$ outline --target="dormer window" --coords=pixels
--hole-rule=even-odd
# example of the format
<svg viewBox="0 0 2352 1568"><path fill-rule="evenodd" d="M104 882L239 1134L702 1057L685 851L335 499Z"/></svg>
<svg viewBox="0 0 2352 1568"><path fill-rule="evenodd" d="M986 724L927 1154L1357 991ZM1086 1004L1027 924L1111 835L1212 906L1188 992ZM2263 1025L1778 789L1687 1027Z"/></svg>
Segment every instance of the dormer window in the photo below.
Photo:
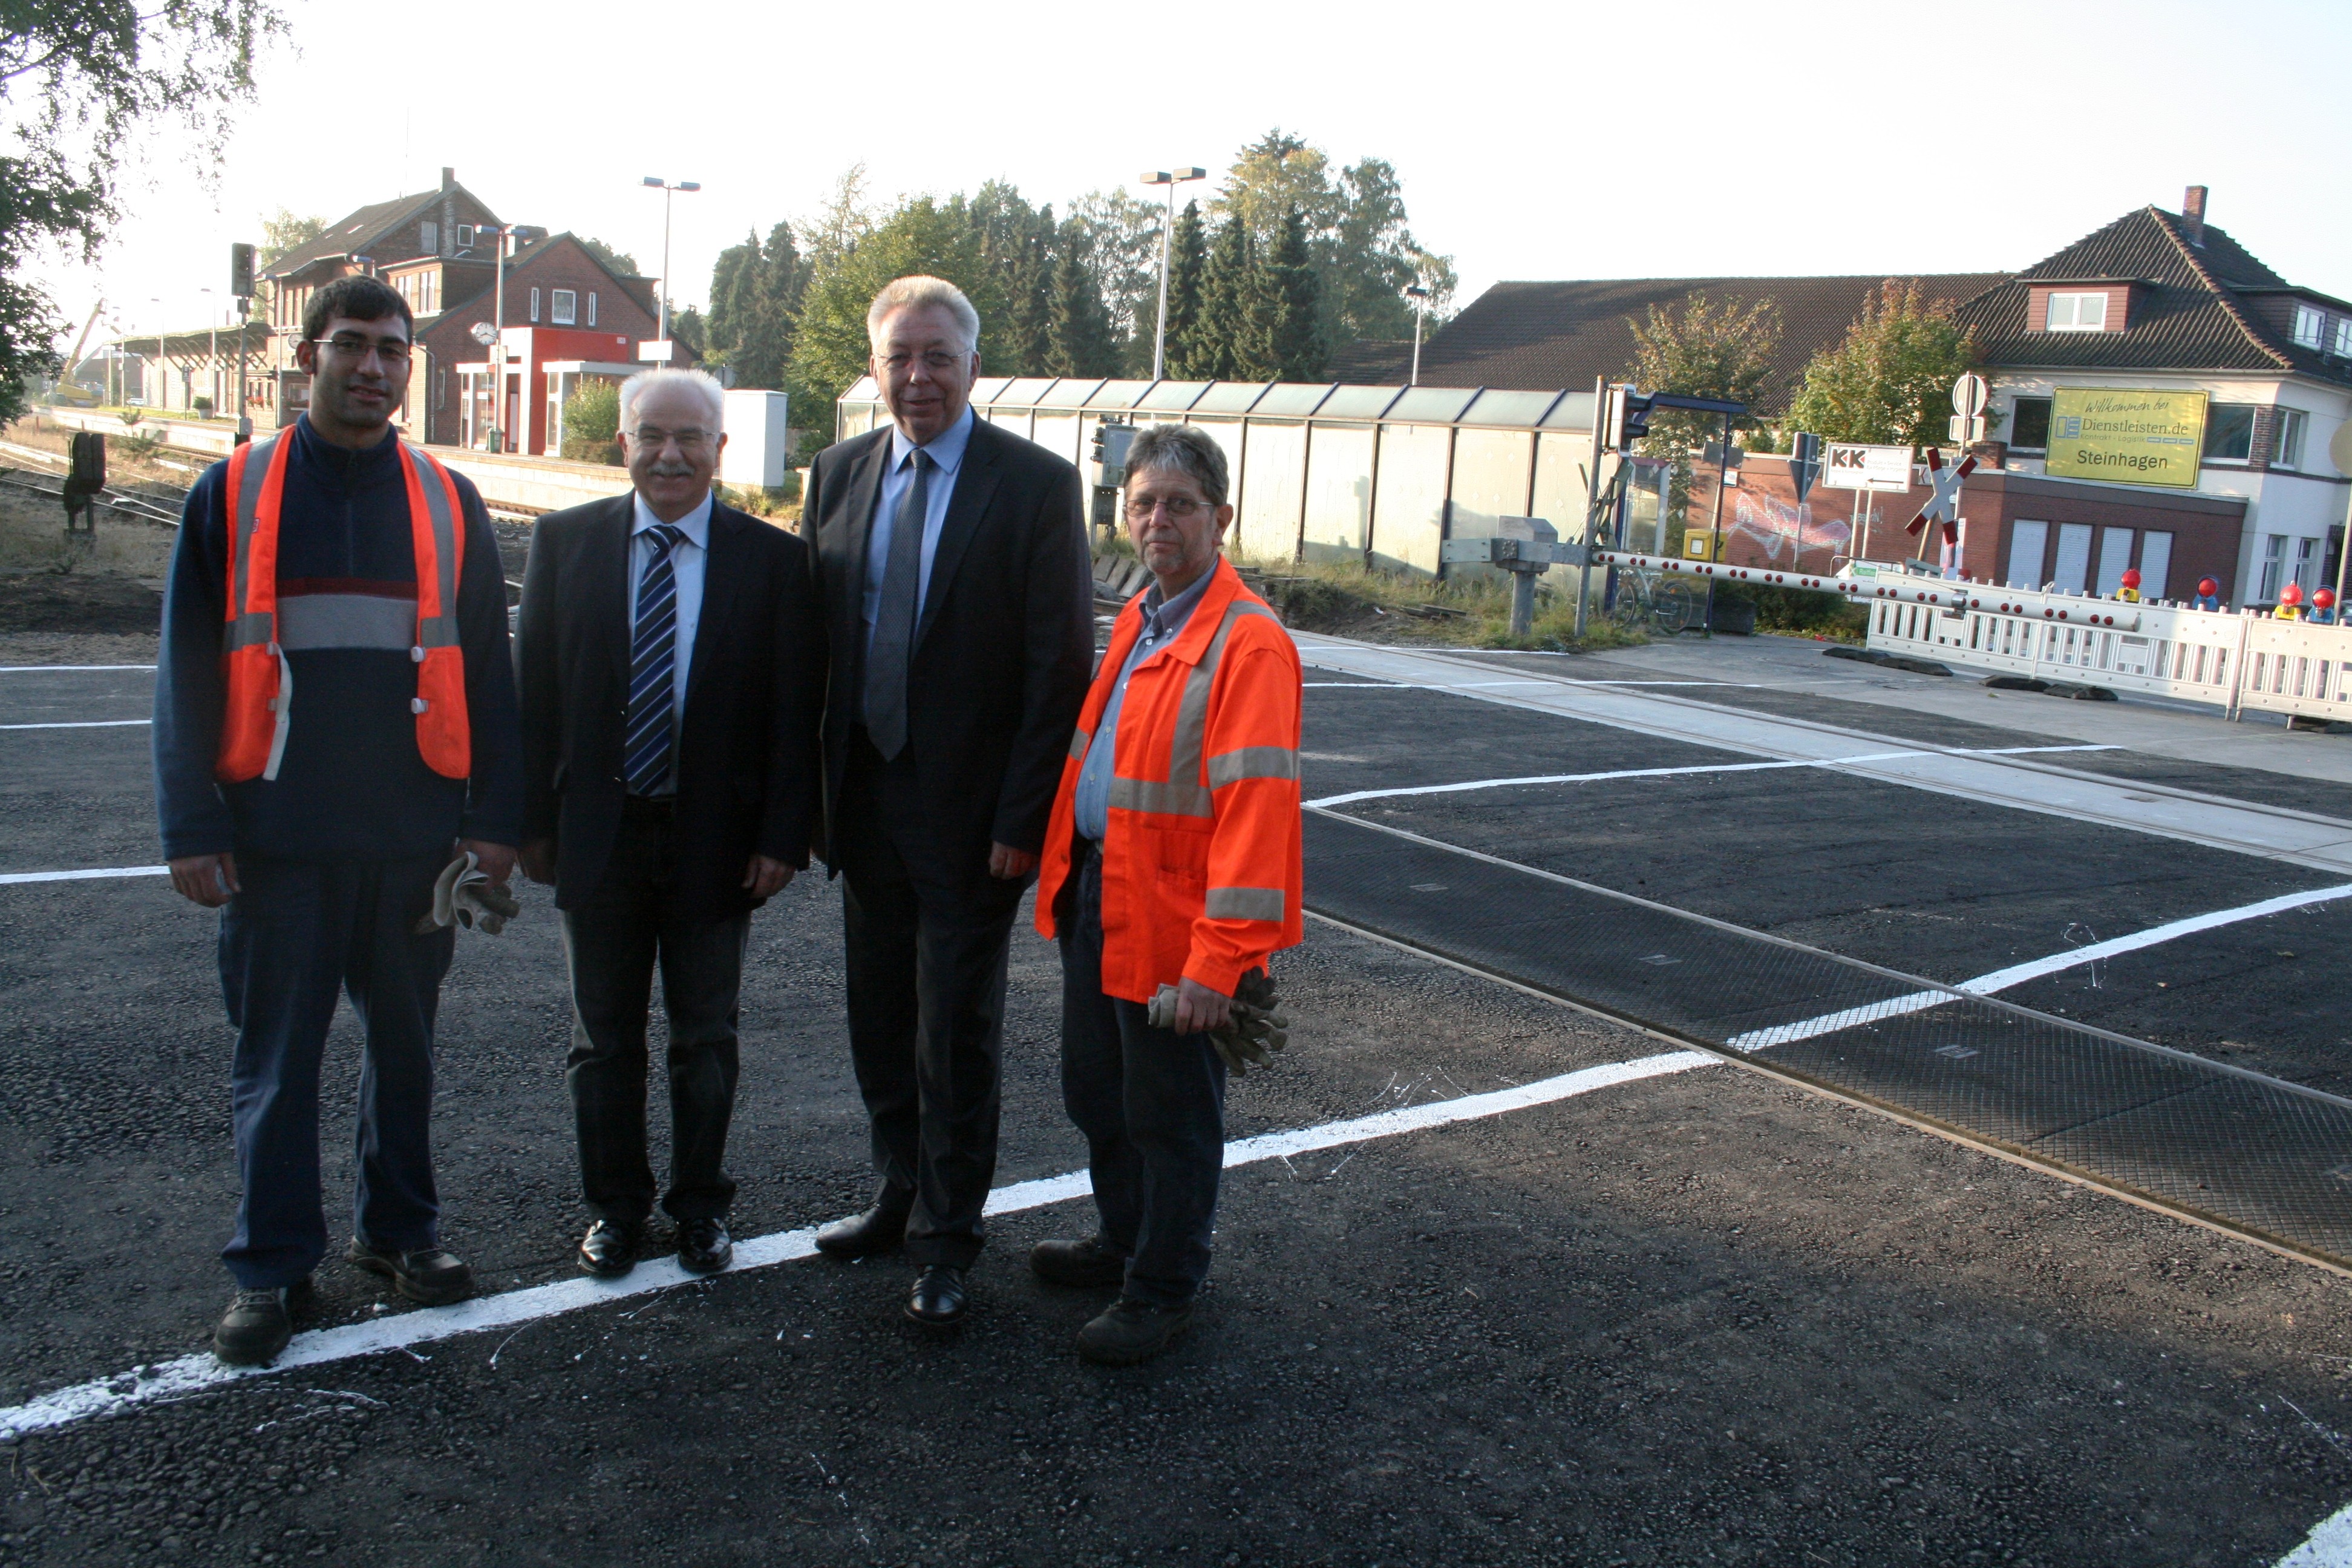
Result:
<svg viewBox="0 0 2352 1568"><path fill-rule="evenodd" d="M2044 329L2051 331L2103 331L2106 329L2107 294L2103 291L2053 292L2048 297Z"/></svg>
<svg viewBox="0 0 2352 1568"><path fill-rule="evenodd" d="M2320 348L2325 341L2326 318L2324 312L2313 307L2299 304L2294 307L2293 339L2297 345L2315 349Z"/></svg>
<svg viewBox="0 0 2352 1568"><path fill-rule="evenodd" d="M2352 358L2352 317L2338 319L2335 332L2334 353L2339 356Z"/></svg>

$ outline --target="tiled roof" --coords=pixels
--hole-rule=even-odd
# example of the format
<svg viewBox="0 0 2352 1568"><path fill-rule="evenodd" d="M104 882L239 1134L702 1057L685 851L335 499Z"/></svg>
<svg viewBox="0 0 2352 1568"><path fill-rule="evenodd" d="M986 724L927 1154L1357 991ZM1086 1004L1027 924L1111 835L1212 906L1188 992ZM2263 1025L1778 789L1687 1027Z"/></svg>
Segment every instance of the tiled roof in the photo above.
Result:
<svg viewBox="0 0 2352 1568"><path fill-rule="evenodd" d="M1323 373L1330 380L1346 384L1386 384L1403 382L1410 369L1412 354L1412 341L1409 339L1364 339L1332 349Z"/></svg>
<svg viewBox="0 0 2352 1568"><path fill-rule="evenodd" d="M446 192L438 189L361 207L331 225L320 237L268 263L263 274L272 279L289 276L318 261L355 252L363 253L383 236L417 220L440 203ZM383 258L388 262L412 259L412 253Z"/></svg>
<svg viewBox="0 0 2352 1568"><path fill-rule="evenodd" d="M2294 343L2255 306L2258 296L2297 291L2222 230L2206 225L2201 246L2188 241L2185 219L2151 205L2127 214L1961 307L1960 320L1976 327L1979 350L1988 364L2038 368L2300 373L2340 383L2352 383L2352 363ZM2119 331L2053 332L2027 331L2030 291L2035 281L2133 280L2143 285L2126 330Z"/></svg>
<svg viewBox="0 0 2352 1568"><path fill-rule="evenodd" d="M1779 305L1782 332L1772 372L1773 405L1785 402L1814 353L1840 342L1885 274L1843 277L1672 279L1566 281L1506 281L1492 286L1423 345L1421 379L1425 384L1531 389L1589 389L1596 377L1622 378L1632 367L1635 353L1632 322L1645 320L1651 305L1675 310L1694 292L1704 292L1711 301L1741 305L1768 297ZM2006 281L2008 274L1930 275L1916 279L1928 300L1960 303Z"/></svg>

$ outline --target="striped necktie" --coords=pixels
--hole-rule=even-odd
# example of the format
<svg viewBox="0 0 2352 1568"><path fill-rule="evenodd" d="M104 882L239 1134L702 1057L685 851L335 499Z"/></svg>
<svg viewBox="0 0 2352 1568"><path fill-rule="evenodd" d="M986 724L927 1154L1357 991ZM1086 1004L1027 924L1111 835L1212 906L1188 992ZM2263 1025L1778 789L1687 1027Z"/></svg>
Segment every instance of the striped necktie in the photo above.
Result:
<svg viewBox="0 0 2352 1568"><path fill-rule="evenodd" d="M684 534L672 524L657 522L645 532L655 551L641 577L635 613L630 685L625 742L625 778L628 793L646 796L660 790L671 773L674 739L674 680L677 619L676 580L672 552Z"/></svg>

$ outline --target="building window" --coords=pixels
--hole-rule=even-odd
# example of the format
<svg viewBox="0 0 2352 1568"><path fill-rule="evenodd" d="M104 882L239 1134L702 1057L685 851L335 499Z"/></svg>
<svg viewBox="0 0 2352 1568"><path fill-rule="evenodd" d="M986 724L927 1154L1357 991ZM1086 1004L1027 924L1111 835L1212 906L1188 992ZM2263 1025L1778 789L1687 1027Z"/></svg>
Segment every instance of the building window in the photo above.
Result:
<svg viewBox="0 0 2352 1568"><path fill-rule="evenodd" d="M420 252L425 255L435 255L438 253L439 242L439 225L433 221L425 221L419 225Z"/></svg>
<svg viewBox="0 0 2352 1568"><path fill-rule="evenodd" d="M585 324L590 327L594 327L597 323L597 293L592 290L587 294L586 315Z"/></svg>
<svg viewBox="0 0 2352 1568"><path fill-rule="evenodd" d="M2053 292L2048 298L2044 330L2052 331L2097 331L2105 330L2107 294L2104 291L2092 292Z"/></svg>
<svg viewBox="0 0 2352 1568"><path fill-rule="evenodd" d="M2297 539L2293 580L2308 595L2317 587L2320 541L2311 536Z"/></svg>
<svg viewBox="0 0 2352 1568"><path fill-rule="evenodd" d="M476 226L468 224L453 225L455 244L459 248L470 248L476 242Z"/></svg>
<svg viewBox="0 0 2352 1568"><path fill-rule="evenodd" d="M541 289L533 286L529 291L529 311L528 320L534 324L540 321Z"/></svg>
<svg viewBox="0 0 2352 1568"><path fill-rule="evenodd" d="M2275 601L2282 579L2286 536L2273 534L2266 537L2264 552L2260 574L2260 584L2256 598L2256 603L2271 603Z"/></svg>
<svg viewBox="0 0 2352 1568"><path fill-rule="evenodd" d="M2225 462L2245 462L2251 459L2256 410L2252 405L2216 405L2209 406L2203 456L2208 460Z"/></svg>
<svg viewBox="0 0 2352 1568"><path fill-rule="evenodd" d="M2292 469L2301 468L2307 416L2303 410L2281 407L2274 410L2276 424L2273 462L2274 466Z"/></svg>
<svg viewBox="0 0 2352 1568"><path fill-rule="evenodd" d="M575 290L558 289L551 290L551 320L552 324L568 326L575 324L577 296Z"/></svg>
<svg viewBox="0 0 2352 1568"><path fill-rule="evenodd" d="M2335 333L2334 353L2339 356L2352 357L2352 316L2337 320Z"/></svg>
<svg viewBox="0 0 2352 1568"><path fill-rule="evenodd" d="M2324 313L2314 307L2298 304L2294 310L2293 334L2294 342L2299 345L2317 349L2323 344L2326 319Z"/></svg>
<svg viewBox="0 0 2352 1568"><path fill-rule="evenodd" d="M2009 443L2013 448L2042 452L2047 447L2052 404L2051 398L2021 396L2013 401Z"/></svg>

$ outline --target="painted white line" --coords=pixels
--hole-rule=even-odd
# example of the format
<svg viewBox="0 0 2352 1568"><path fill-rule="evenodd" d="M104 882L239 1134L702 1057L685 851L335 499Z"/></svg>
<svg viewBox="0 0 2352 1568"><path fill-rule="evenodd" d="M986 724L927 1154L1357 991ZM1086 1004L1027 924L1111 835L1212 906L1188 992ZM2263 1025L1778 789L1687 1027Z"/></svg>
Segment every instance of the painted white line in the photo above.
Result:
<svg viewBox="0 0 2352 1568"><path fill-rule="evenodd" d="M419 1310L299 1335L270 1368L230 1368L205 1352L68 1387L0 1412L0 1434L17 1434L63 1426L147 1403L172 1400L251 1377L415 1346L599 1306L697 1280L672 1258L641 1265L622 1280L572 1279L441 1308ZM1299 1130L1261 1135L1227 1145L1223 1163L1226 1169L1507 1113L1623 1084L1721 1063L1707 1053L1684 1049L1592 1067L1515 1088ZM1077 1172L1000 1188L992 1194L985 1211L994 1215L1042 1207L1087 1195L1092 1188L1087 1173ZM814 1226L739 1242L731 1274L814 1256Z"/></svg>
<svg viewBox="0 0 2352 1568"><path fill-rule="evenodd" d="M151 719L100 721L65 721L15 723L0 724L0 731L55 730L58 729L147 726L152 723Z"/></svg>
<svg viewBox="0 0 2352 1568"><path fill-rule="evenodd" d="M1307 801L1306 805L1328 808L1363 800L1475 791L1505 787L1805 768L1828 768L1936 754L1916 751L1898 751L1821 759L1625 770L1572 774L1537 775L1353 792ZM2004 755L2105 751L2120 748L2099 744L1985 749L1963 753L1973 755Z"/></svg>
<svg viewBox="0 0 2352 1568"><path fill-rule="evenodd" d="M2214 929L2313 905L2352 898L2352 885L2341 885L2279 896L2247 905L2186 918L2108 941L2084 945L1958 982L1955 989L1975 994L1993 994L2040 977ZM1953 1000L1949 993L1926 990L1827 1015L1741 1034L1727 1042L1732 1048L1752 1052L1930 1008Z"/></svg>
<svg viewBox="0 0 2352 1568"><path fill-rule="evenodd" d="M129 664L125 665L88 665L0 667L0 674L14 673L43 673L59 671L139 670L153 671L157 667L151 664Z"/></svg>
<svg viewBox="0 0 2352 1568"><path fill-rule="evenodd" d="M1735 682L1715 680L1618 679L1554 678L1538 680L1444 683L1419 683L1377 680L1351 681L1307 681L1301 683L1307 689L1359 689L1401 690L1464 690L1502 687L1693 687L1763 689L1766 683Z"/></svg>
<svg viewBox="0 0 2352 1568"><path fill-rule="evenodd" d="M2348 1505L2315 1526L2304 1542L2277 1563L2274 1568L2352 1568L2352 1505Z"/></svg>
<svg viewBox="0 0 2352 1568"><path fill-rule="evenodd" d="M169 868L165 866L150 866L35 872L0 873L0 885L169 875Z"/></svg>

